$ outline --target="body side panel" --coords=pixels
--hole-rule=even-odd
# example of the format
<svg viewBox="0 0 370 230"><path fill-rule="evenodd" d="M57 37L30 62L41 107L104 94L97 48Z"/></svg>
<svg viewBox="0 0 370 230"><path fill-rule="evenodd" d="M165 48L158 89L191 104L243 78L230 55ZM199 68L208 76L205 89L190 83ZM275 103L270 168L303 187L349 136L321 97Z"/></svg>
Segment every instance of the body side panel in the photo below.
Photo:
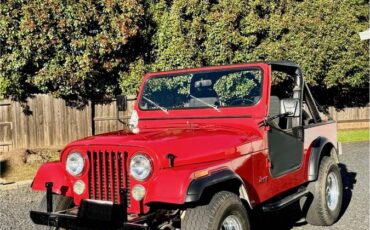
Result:
<svg viewBox="0 0 370 230"><path fill-rule="evenodd" d="M305 127L304 131L305 133L305 149L307 152L308 157L307 158L307 162L306 173L305 177L309 181L316 180L317 177L319 164L321 157L322 152L326 145L331 145L335 148L337 141L337 126L336 122L332 121L323 122L316 125ZM339 163L337 156L333 156L335 160Z"/></svg>
<svg viewBox="0 0 370 230"><path fill-rule="evenodd" d="M220 171L225 171L235 172L236 175L241 178L246 188L248 196L251 200L255 200L256 191L254 189L251 182L253 181L253 166L252 153L240 152L239 156L231 159L223 159L225 160L204 164L195 164L174 168L162 169L157 178L153 178L148 185L148 194L143 203L153 203L157 202L162 203L185 204L186 200L188 189L192 181L199 179L194 176L196 172L203 171L209 172L203 177L208 177ZM243 146L237 148L241 151L250 150L251 147Z"/></svg>

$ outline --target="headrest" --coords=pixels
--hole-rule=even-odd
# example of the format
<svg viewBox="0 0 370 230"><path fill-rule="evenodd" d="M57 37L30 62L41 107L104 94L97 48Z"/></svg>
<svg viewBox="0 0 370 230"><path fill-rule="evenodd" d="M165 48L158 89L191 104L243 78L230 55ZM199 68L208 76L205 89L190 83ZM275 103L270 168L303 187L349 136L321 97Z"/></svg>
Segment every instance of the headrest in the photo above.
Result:
<svg viewBox="0 0 370 230"><path fill-rule="evenodd" d="M292 113L288 116L293 117L299 117L300 115L300 100L296 98L285 98L280 101L280 113L282 114L287 112Z"/></svg>

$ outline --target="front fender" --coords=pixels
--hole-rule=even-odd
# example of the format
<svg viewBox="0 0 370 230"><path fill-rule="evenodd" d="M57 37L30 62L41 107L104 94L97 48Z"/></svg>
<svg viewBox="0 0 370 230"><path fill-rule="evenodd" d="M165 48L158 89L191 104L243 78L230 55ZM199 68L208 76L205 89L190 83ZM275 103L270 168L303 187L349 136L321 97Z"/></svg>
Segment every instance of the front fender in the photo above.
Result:
<svg viewBox="0 0 370 230"><path fill-rule="evenodd" d="M253 208L250 202L249 196L245 184L241 178L234 172L228 169L221 169L223 170L216 171L207 176L196 179L192 181L188 188L187 192L186 201L187 203L196 202L200 201L202 196L204 195L205 190L214 186L222 186L218 189L228 190L229 189L233 190L232 187L236 188L239 193L240 198L244 200L248 203L249 208Z"/></svg>
<svg viewBox="0 0 370 230"><path fill-rule="evenodd" d="M181 169L172 168L163 170L156 176L148 186L148 193L144 203L159 203L180 204L184 204L186 195L187 189L191 181L191 176L194 171L193 169L187 169L185 168Z"/></svg>
<svg viewBox="0 0 370 230"><path fill-rule="evenodd" d="M239 181L242 183L239 178L236 174L228 170L222 170L217 172L216 172L206 177L198 178L200 179L193 180L188 189L186 198L186 202L195 202L200 200L203 193L206 188L219 184L223 182L234 180Z"/></svg>
<svg viewBox="0 0 370 230"><path fill-rule="evenodd" d="M51 163L46 163L41 166L37 172L31 186L33 190L38 190L42 191L46 190L45 185L46 182L50 182L54 183L52 189L53 193L60 194L66 196L72 196L72 187L68 178L60 162L49 162Z"/></svg>

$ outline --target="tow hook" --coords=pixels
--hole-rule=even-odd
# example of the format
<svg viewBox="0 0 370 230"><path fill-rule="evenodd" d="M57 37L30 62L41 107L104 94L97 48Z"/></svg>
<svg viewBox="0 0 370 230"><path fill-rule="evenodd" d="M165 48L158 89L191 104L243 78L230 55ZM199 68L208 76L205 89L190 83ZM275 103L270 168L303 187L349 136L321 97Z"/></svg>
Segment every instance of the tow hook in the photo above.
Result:
<svg viewBox="0 0 370 230"><path fill-rule="evenodd" d="M53 183L51 182L46 182L45 185L46 189L46 193L47 209L47 213L51 213L53 211L53 207L51 206L53 206L52 195L52 191Z"/></svg>

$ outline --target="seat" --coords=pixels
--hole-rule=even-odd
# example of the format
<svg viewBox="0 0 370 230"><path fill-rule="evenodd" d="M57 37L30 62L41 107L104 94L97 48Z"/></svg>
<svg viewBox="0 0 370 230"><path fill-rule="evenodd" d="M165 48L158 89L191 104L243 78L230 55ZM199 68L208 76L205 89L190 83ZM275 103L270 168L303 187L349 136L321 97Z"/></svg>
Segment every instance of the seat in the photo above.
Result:
<svg viewBox="0 0 370 230"><path fill-rule="evenodd" d="M280 106L280 101L279 97L275 96L271 96L270 99L270 103L269 116L274 116L280 114L280 110L281 104Z"/></svg>
<svg viewBox="0 0 370 230"><path fill-rule="evenodd" d="M285 110L286 106L293 106L293 103L297 102L296 101L295 99L288 98L280 99L276 96L271 96L270 99L270 105L269 116L273 116L281 114L286 112ZM286 117L278 118L274 119L272 123L275 127L283 130L287 130L292 128L293 126L293 120L294 116L290 116L292 117Z"/></svg>
<svg viewBox="0 0 370 230"><path fill-rule="evenodd" d="M275 96L270 96L269 114L270 118L272 116L278 115L280 114L280 110L281 104L280 106L280 101L279 97ZM271 123L275 128L279 128L280 130L280 118L275 118Z"/></svg>
<svg viewBox="0 0 370 230"><path fill-rule="evenodd" d="M299 99L293 98L285 98L280 101L281 108L280 106L280 112L283 113L294 110L293 114L286 117L280 120L285 120L286 122L284 123L286 123L283 129L291 129L294 127L299 126L299 116L300 118L299 103L300 105Z"/></svg>

